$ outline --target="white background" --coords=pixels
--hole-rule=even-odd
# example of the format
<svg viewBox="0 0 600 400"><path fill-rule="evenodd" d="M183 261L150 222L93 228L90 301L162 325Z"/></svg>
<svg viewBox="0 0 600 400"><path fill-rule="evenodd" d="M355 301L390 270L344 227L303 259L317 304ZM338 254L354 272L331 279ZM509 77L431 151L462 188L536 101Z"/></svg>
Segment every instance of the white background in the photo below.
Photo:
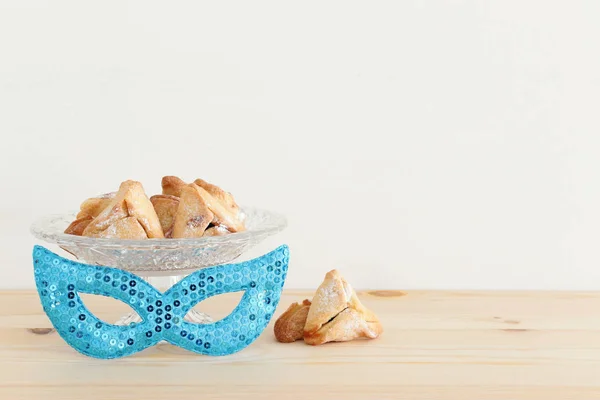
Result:
<svg viewBox="0 0 600 400"><path fill-rule="evenodd" d="M0 288L33 287L29 225L38 216L75 209L84 198L116 189L123 179L141 180L150 195L159 192L161 176L174 173L188 180L201 176L233 192L239 202L283 212L289 219L289 229L256 248L249 256L257 255L284 242L290 244L292 260L287 288L316 288L326 271L336 267L358 288L600 289L600 121L600 1L306 1L298 2L0 1L0 229Z"/></svg>

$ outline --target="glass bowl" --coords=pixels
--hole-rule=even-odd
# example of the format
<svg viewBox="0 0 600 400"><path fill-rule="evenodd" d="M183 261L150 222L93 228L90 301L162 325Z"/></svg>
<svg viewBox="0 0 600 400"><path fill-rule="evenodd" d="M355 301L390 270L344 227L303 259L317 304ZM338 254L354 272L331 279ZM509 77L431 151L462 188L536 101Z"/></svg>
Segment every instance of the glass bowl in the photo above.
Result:
<svg viewBox="0 0 600 400"><path fill-rule="evenodd" d="M133 240L94 238L65 234L64 230L75 219L76 213L48 215L38 219L31 225L31 232L37 239L57 245L84 263L113 267L129 271L142 277L158 289L167 288L178 282L181 278L198 269L223 264L229 263L266 238L284 229L287 225L285 217L276 213L252 207L245 207L241 209L245 216L246 231L219 236L179 239L155 239ZM191 310L186 319L192 322L201 323L211 322L210 316ZM126 324L140 320L136 313L132 313L122 318L116 324Z"/></svg>
<svg viewBox="0 0 600 400"><path fill-rule="evenodd" d="M133 240L94 238L65 234L64 230L75 218L75 213L50 215L38 219L31 227L31 233L37 238L46 242L56 244L84 263L115 267L145 276L177 275L186 274L198 269L230 262L269 236L283 230L286 226L285 217L272 212L255 208L244 208L246 231L219 236L179 239L155 239Z"/></svg>

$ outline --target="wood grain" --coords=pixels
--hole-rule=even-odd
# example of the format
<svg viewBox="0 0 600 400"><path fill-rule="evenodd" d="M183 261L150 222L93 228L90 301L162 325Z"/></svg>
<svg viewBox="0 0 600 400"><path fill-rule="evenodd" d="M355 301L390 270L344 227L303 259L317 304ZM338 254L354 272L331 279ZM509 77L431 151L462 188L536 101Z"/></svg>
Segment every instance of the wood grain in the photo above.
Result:
<svg viewBox="0 0 600 400"><path fill-rule="evenodd" d="M270 398L303 399L314 397L353 399L600 399L600 293L534 292L465 292L375 291L358 293L362 300L380 316L385 328L384 334L377 340L329 344L312 348L302 343L282 344L275 342L271 325L256 342L239 353L224 357L199 356L169 345L160 345L128 358L116 360L96 360L82 356L67 346L55 332L47 332L50 324L40 307L36 293L24 291L0 292L0 380L0 399L107 399L112 398L135 399L192 398L213 399L236 398ZM93 313L108 321L114 321L127 310L127 305L96 296L87 296L84 300ZM222 295L201 303L201 309L218 316L225 316L235 307L240 295ZM309 292L284 292L278 312L282 312L291 302L311 297Z"/></svg>

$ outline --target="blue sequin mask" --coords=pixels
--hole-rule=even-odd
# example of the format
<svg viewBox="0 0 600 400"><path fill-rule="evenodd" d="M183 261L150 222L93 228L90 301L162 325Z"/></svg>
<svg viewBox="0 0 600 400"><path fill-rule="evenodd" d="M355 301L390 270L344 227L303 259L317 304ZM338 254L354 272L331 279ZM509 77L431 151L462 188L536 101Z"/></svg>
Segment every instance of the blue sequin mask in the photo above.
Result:
<svg viewBox="0 0 600 400"><path fill-rule="evenodd" d="M269 253L250 261L207 268L193 272L163 294L136 275L114 268L84 264L68 260L40 246L35 246L33 252L35 281L44 310L59 334L69 345L85 355L106 359L127 356L154 345L163 340L191 351L208 355L225 355L234 353L244 348L254 341L267 326L278 304L287 271L289 256L288 247L284 245ZM143 321L125 326L109 324L99 319L88 310L78 294L83 293L107 296L125 302L138 313ZM211 296L238 291L245 291L241 301L231 314L219 321L209 324L196 324L184 321L184 317L192 307Z"/></svg>

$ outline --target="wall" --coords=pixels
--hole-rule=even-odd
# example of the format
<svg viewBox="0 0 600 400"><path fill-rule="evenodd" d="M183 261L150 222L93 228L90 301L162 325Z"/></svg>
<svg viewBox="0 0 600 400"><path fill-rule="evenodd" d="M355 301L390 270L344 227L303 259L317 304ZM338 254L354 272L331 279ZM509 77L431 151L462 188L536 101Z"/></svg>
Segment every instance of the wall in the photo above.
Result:
<svg viewBox="0 0 600 400"><path fill-rule="evenodd" d="M290 228L249 253L254 256L286 241L292 248L289 288L314 288L328 269L339 268L355 286L365 288L599 289L600 285L600 217L598 108L600 103L599 1L419 1L188 2L102 1L0 1L0 115L2 195L0 199L0 288L32 287L30 222L41 215L75 209L88 196L116 189L123 179L141 180L150 194L157 193L161 176L172 173L190 179L203 176L233 192L241 203L272 209L287 214Z"/></svg>

